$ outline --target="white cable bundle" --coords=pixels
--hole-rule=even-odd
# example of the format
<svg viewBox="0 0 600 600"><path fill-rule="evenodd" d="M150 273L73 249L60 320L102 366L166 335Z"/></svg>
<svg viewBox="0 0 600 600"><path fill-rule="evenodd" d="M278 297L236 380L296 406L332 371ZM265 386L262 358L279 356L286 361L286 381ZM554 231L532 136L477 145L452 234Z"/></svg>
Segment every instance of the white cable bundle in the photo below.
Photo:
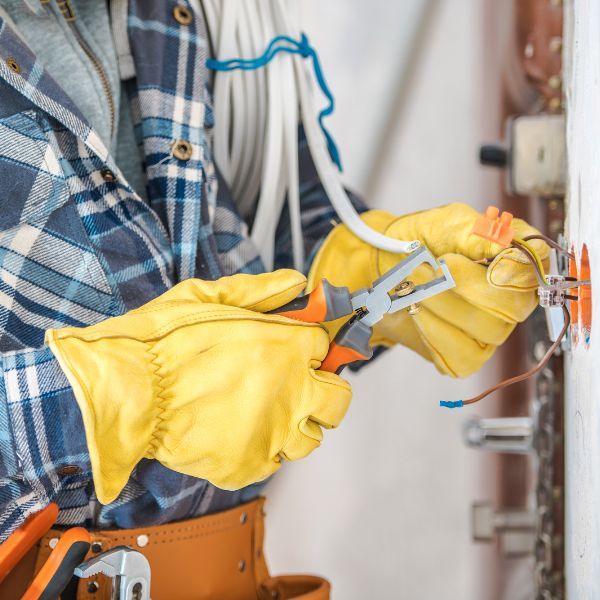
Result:
<svg viewBox="0 0 600 600"><path fill-rule="evenodd" d="M318 115L313 98L314 80L305 58L281 52L264 67L248 71L217 71L214 75L214 97L215 127L214 148L215 160L230 188L243 217L248 217L254 209L255 199L259 193L251 236L259 249L266 267L273 269L275 232L286 197L289 205L294 265L300 271L304 266L304 252L300 210L298 160L298 123L301 116L313 161L325 190L340 219L359 237L373 246L393 252L408 253L419 247L419 241L405 242L389 238L369 228L356 213L340 181L338 172L330 157L325 137L318 124ZM216 60L254 59L262 55L275 36L284 35L299 40L300 32L282 0L202 0Z"/></svg>

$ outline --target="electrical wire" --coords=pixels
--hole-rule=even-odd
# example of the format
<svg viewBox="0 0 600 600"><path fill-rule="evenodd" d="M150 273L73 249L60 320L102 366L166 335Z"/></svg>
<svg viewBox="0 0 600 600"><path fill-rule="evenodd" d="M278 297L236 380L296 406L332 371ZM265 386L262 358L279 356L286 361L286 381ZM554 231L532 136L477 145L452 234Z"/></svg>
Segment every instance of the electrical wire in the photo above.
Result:
<svg viewBox="0 0 600 600"><path fill-rule="evenodd" d="M544 356L534 367L523 373L500 382L474 397L465 400L451 401L440 401L440 407L455 408L476 403L498 390L530 378L544 368L560 344L567 332L570 324L570 315L567 307L563 303L562 308L564 319L564 324L559 334ZM563 290L592 284L590 280L575 280L571 278L559 284L548 284L541 259L536 251L527 241L534 239L541 239L545 241L549 240L546 236L538 235L522 239L514 238L511 246L521 251L532 265L540 287L556 290ZM579 297L569 294L562 294L565 300L577 301Z"/></svg>
<svg viewBox="0 0 600 600"><path fill-rule="evenodd" d="M539 255L535 249L526 241L518 238L514 238L512 243L513 247L515 245L521 249L525 248L533 258L535 260L537 268L544 282L546 281L546 276L544 267L541 259Z"/></svg>
<svg viewBox="0 0 600 600"><path fill-rule="evenodd" d="M526 242L532 240L541 240L554 249L558 252L568 257L569 259L574 260L575 255L564 248L557 242L551 238L545 235L541 234L533 234L521 239Z"/></svg>
<svg viewBox="0 0 600 600"><path fill-rule="evenodd" d="M214 55L206 64L256 65L252 70L218 70L213 72L213 87L215 122L214 141L215 161L229 186L241 215L253 221L250 236L260 252L267 269L273 268L277 226L285 203L289 206L292 251L295 269L304 269L304 239L301 220L298 169L298 121L302 122L313 162L326 194L340 219L356 236L376 248L395 253L410 253L420 246L419 240L398 240L371 229L356 212L341 182L338 169L330 153L332 140L322 129L322 119L333 110L333 96L325 91L327 87L316 54L300 31L297 18L289 8L298 8L299 2L289 6L281 0L192 0L197 5L201 2ZM303 48L302 55L281 53L274 57L269 53L261 60L273 41L284 36ZM319 86L329 101L329 108L318 111L313 94Z"/></svg>
<svg viewBox="0 0 600 600"><path fill-rule="evenodd" d="M486 390L477 396L462 401L462 405L474 404L492 393L498 390L525 380L539 372L548 362L560 344L567 331L570 324L570 315L568 309L563 305L564 324L555 342L550 347L542 359L531 369L521 374L502 381Z"/></svg>
<svg viewBox="0 0 600 600"><path fill-rule="evenodd" d="M571 277L567 278L559 284L550 284L548 283L541 259L533 247L525 241L515 238L512 243L512 247L519 249L527 258L534 268L534 270L539 286L546 289L564 290L592 284L590 280L578 280Z"/></svg>

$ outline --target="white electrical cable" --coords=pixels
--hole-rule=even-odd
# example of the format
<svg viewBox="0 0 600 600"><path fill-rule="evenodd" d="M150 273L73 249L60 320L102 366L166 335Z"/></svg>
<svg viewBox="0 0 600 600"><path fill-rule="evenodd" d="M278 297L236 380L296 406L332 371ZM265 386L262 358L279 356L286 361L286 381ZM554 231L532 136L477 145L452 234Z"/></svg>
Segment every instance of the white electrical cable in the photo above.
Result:
<svg viewBox="0 0 600 600"><path fill-rule="evenodd" d="M218 71L213 74L215 123L214 150L216 163L229 186L243 218L255 213L251 235L267 268L273 268L276 230L284 203L287 199L290 217L292 249L295 269L302 270L304 266L304 249L301 222L298 164L298 117L300 113L311 155L323 187L340 219L358 237L377 248L397 253L410 253L420 246L419 241L404 241L390 238L370 228L358 215L341 183L338 171L329 154L325 137L318 123L318 114L313 96L315 82L311 72L312 64L302 57L286 53L280 53L264 67L249 71ZM217 60L254 59L261 56L273 38L281 34L300 40L300 30L282 0L202 0L207 23Z"/></svg>

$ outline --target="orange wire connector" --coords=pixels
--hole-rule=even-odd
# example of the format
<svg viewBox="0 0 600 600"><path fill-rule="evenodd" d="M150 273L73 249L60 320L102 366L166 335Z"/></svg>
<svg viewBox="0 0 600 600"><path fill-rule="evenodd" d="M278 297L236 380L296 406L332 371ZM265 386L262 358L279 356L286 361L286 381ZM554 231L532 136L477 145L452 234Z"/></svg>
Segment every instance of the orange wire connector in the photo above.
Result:
<svg viewBox="0 0 600 600"><path fill-rule="evenodd" d="M513 215L506 211L501 214L498 208L490 205L486 210L485 214L478 218L473 226L472 233L478 236L491 241L505 247L509 247L515 235L512 225Z"/></svg>

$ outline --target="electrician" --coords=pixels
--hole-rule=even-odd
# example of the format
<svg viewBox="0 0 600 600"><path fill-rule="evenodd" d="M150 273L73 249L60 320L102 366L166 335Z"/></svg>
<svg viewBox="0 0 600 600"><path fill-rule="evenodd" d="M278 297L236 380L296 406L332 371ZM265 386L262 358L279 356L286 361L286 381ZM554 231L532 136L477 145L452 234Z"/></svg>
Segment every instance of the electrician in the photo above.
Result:
<svg viewBox="0 0 600 600"><path fill-rule="evenodd" d="M99 550L125 543L148 555L152 567L153 598L270 598L327 599L330 585L323 579L305 576L269 578L262 551L262 482L286 461L300 460L320 445L325 429L338 426L350 404L351 386L339 376L318 370L330 342L325 328L266 314L296 297L308 284L304 274L288 268L267 272L212 158L213 115L208 84L204 18L196 3L170 1L0 0L0 423L0 539L4 540L30 515L55 501L60 509L57 527L47 537L60 537L61 527L81 525L89 528ZM457 284L454 290L428 300L419 314L390 314L376 327L372 343L378 347L408 346L449 376L465 377L477 371L536 305L533 271L515 250L503 251L469 234L477 212L460 203L401 217L368 209L354 198L365 224L395 239L418 239L448 264ZM370 246L342 224L330 224L334 212L303 146L301 204L309 289L321 278L354 289L368 285L400 257ZM51 550L44 541L0 588L0 597L17 597ZM282 218L276 241L277 267L290 267L288 227ZM83 580L76 597L108 598L108 582L99 578L93 589ZM536 231L518 220L515 226L521 237ZM542 258L548 253L544 243L534 242Z"/></svg>

